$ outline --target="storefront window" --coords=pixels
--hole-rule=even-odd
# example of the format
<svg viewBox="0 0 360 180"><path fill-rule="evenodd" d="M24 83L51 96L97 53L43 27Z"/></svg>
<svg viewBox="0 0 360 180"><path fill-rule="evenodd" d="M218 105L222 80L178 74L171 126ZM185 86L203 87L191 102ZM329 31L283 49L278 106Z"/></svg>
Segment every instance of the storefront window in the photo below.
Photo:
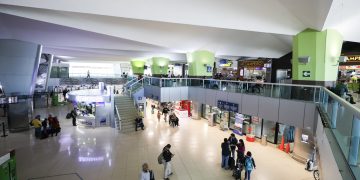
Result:
<svg viewBox="0 0 360 180"><path fill-rule="evenodd" d="M260 138L261 138L262 134L262 119L258 117L254 116L252 116L251 121L253 126L254 132L255 137Z"/></svg>
<svg viewBox="0 0 360 180"><path fill-rule="evenodd" d="M233 130L234 133L241 135L243 134L243 124L244 116L241 114L233 112L230 112L230 115L229 128Z"/></svg>
<svg viewBox="0 0 360 180"><path fill-rule="evenodd" d="M277 142L276 141L275 137L276 129L276 122L264 120L263 125L263 135L266 135L267 137L267 141L273 143Z"/></svg>

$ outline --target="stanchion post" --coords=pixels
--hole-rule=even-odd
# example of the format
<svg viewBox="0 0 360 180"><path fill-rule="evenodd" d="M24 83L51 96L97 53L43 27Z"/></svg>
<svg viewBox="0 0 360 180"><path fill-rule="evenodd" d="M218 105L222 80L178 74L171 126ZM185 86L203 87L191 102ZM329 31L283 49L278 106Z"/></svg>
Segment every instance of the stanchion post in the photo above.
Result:
<svg viewBox="0 0 360 180"><path fill-rule="evenodd" d="M5 137L9 135L6 135L5 127L5 123L3 122L2 121L2 125L3 135L0 137Z"/></svg>

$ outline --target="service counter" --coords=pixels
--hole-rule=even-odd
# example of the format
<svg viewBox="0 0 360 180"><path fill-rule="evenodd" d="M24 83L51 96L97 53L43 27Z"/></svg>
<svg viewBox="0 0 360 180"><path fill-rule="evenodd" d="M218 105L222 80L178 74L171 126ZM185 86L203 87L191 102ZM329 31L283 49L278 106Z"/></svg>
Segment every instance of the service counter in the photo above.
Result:
<svg viewBox="0 0 360 180"><path fill-rule="evenodd" d="M68 98L73 104L77 109L77 125L84 127L88 127L93 128L101 126L113 126L114 122L114 106L112 88L111 86L108 86L105 91L104 88L94 89L88 89L72 91L67 94Z"/></svg>

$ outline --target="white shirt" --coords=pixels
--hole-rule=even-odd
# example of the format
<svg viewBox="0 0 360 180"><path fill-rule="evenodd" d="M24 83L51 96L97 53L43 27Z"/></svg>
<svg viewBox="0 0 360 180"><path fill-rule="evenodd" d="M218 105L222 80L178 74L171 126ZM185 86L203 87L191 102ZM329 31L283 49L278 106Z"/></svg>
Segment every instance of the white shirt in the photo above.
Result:
<svg viewBox="0 0 360 180"><path fill-rule="evenodd" d="M150 180L150 171L147 172L141 171L140 178L140 180Z"/></svg>

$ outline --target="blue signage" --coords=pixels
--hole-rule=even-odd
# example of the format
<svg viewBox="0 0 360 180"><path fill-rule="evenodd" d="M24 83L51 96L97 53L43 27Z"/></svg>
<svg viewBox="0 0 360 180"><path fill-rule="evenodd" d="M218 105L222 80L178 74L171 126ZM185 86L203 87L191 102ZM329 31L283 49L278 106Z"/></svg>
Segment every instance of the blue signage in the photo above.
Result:
<svg viewBox="0 0 360 180"><path fill-rule="evenodd" d="M218 100L217 107L222 110L234 112L238 112L238 104L224 101Z"/></svg>

